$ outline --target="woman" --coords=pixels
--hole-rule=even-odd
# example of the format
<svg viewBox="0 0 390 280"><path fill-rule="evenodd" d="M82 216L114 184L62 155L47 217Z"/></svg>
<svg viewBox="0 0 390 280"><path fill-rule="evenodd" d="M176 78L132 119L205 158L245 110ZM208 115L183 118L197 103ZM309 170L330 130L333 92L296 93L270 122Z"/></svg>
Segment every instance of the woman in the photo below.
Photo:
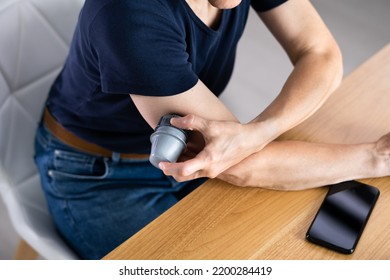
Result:
<svg viewBox="0 0 390 280"><path fill-rule="evenodd" d="M389 136L382 137L377 143L348 146L321 145L302 142L272 142L276 137L303 121L319 108L340 82L342 75L341 55L336 42L308 0L131 0L86 0L80 15L68 57L62 71L51 88L42 121L36 136L36 160L51 214L60 233L81 258L99 259L155 218L195 188L207 177L218 177L238 185L289 189L308 188L351 178L383 176L389 173L388 158ZM241 125L232 113L217 98L228 82L232 72L237 44L243 32L251 5L257 11L260 17L289 55L294 68L279 95L270 106L249 123ZM179 163L161 163L158 170L149 163L150 143L149 138L160 117L168 113L175 113L186 117L171 120L173 125L193 131L186 150ZM344 167L332 173L326 170L330 164ZM345 169L345 162L352 159L354 164ZM280 161L282 153L291 155Z"/></svg>

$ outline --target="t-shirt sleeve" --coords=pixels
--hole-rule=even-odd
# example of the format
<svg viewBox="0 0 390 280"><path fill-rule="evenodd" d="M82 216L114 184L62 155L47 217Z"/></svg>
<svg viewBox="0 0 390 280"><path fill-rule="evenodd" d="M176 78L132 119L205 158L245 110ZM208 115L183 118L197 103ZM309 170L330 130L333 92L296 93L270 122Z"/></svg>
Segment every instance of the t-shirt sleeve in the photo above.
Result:
<svg viewBox="0 0 390 280"><path fill-rule="evenodd" d="M191 64L188 60L185 37L168 9L157 1L135 1L113 1L98 13L91 25L89 38L91 47L97 58L101 81L102 91L110 93L130 93L151 96L165 96L177 94L186 91L195 85L198 80L197 75L193 72Z"/></svg>
<svg viewBox="0 0 390 280"><path fill-rule="evenodd" d="M252 6L256 11L263 12L270 10L282 4L288 0L252 0L251 3Z"/></svg>

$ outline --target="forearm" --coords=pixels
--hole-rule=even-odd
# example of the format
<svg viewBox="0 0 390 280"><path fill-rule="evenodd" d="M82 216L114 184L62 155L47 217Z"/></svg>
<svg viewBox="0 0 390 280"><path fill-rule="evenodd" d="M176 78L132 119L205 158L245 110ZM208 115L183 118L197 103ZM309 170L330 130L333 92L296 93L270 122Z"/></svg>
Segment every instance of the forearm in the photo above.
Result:
<svg viewBox="0 0 390 280"><path fill-rule="evenodd" d="M375 155L375 143L352 145L322 144L296 141L285 141L277 142L275 141L266 146L262 151L252 155L241 162L237 165L227 170L222 174L218 178L237 185L242 186L262 187L271 189L284 190L298 190L316 187L352 179L357 179L382 176L389 171L384 169L381 159Z"/></svg>
<svg viewBox="0 0 390 280"><path fill-rule="evenodd" d="M252 125L259 126L258 133L268 132L268 140L272 141L286 131L297 125L306 119L318 110L340 83L342 76L342 69L341 56L337 49L333 49L323 53L307 53L297 59L294 69L287 80L280 93L274 101L257 117L251 121Z"/></svg>

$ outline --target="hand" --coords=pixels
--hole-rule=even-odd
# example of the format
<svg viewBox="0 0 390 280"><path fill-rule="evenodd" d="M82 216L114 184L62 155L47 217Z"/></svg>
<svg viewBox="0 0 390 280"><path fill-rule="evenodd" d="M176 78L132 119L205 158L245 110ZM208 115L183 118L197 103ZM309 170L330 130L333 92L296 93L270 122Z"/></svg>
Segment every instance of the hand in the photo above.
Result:
<svg viewBox="0 0 390 280"><path fill-rule="evenodd" d="M178 181L185 181L203 177L214 178L227 169L235 165L250 155L262 149L267 143L257 136L259 133L257 130L259 124L241 124L236 122L214 121L207 120L194 115L188 115L184 117L171 119L171 124L179 128L200 132L205 142L200 146L204 148L197 152L193 144L189 143L190 151L185 152L183 158L185 161L176 163L162 162L159 166L163 171L167 175L173 176Z"/></svg>

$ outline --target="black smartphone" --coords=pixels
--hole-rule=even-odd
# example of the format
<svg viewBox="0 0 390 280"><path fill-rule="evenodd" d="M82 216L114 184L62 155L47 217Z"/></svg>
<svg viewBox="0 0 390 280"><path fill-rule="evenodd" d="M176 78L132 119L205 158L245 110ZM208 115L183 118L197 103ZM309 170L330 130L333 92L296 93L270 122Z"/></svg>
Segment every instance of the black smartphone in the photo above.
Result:
<svg viewBox="0 0 390 280"><path fill-rule="evenodd" d="M375 187L356 181L348 181L331 185L330 184L328 192L314 219L307 232L306 236L307 240L321 246L346 254L352 254L356 247L362 233L379 196L379 190Z"/></svg>

